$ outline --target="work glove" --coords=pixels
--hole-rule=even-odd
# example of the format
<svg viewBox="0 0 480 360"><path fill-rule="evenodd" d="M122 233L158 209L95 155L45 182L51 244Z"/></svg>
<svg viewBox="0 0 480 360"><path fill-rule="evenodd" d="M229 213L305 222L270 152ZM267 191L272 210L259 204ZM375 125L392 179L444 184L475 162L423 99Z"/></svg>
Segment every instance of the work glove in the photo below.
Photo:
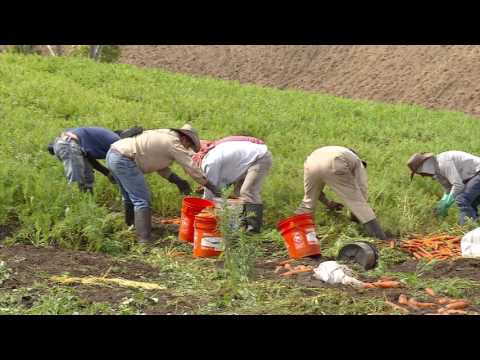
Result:
<svg viewBox="0 0 480 360"><path fill-rule="evenodd" d="M344 206L341 204L334 201L330 201L326 206L328 210L333 211L338 211L342 210Z"/></svg>
<svg viewBox="0 0 480 360"><path fill-rule="evenodd" d="M444 218L448 215L448 211L451 205L454 203L455 199L453 195L451 194L444 194L440 201L438 203L436 208L436 212L437 216Z"/></svg>
<svg viewBox="0 0 480 360"><path fill-rule="evenodd" d="M180 192L184 195L189 195L193 192L188 182L179 177L174 173L173 173L169 176L168 180L170 183L174 183L178 188Z"/></svg>

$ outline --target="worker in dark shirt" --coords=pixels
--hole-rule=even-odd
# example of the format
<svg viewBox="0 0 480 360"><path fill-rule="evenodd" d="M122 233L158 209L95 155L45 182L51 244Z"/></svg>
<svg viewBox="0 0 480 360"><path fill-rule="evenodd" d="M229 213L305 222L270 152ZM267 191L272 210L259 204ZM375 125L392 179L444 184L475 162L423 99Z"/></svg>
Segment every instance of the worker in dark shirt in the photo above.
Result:
<svg viewBox="0 0 480 360"><path fill-rule="evenodd" d="M66 177L69 183L76 182L79 186L81 191L93 192L94 176L93 168L105 176L113 183L115 182L108 168L102 165L98 160L105 159L111 144L121 139L122 131L112 131L108 129L96 127L83 127L77 128L67 129L48 146L48 150L52 155L56 155L59 160L63 162Z"/></svg>

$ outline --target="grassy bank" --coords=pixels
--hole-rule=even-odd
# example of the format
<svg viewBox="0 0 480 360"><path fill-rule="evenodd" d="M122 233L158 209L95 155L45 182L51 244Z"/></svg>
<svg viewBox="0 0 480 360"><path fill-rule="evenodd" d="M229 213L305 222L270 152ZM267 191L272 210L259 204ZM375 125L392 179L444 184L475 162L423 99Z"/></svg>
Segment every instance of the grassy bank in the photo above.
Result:
<svg viewBox="0 0 480 360"><path fill-rule="evenodd" d="M127 65L99 64L89 60L3 54L0 58L0 121L3 127L0 142L0 225L19 224L18 238L37 244L61 244L75 248L85 245L90 249L114 253L124 251L132 241L131 236L123 226L120 214L111 214L111 210L120 204L119 191L101 176L97 176L96 194L93 200L67 188L61 164L45 150L45 146L64 128L89 125L117 128L139 125L149 128L175 127L190 121L199 131L202 138L212 139L241 132L249 132L266 141L274 155L274 165L264 187L267 227L272 228L278 220L291 214L303 197L303 162L312 151L321 146L334 144L354 147L368 162L370 201L386 231L400 235L410 232L428 232L456 222L456 209L442 225L434 218L432 209L442 192L441 187L428 179L417 179L411 184L405 163L411 154L418 151L440 152L453 149L477 153L476 133L480 132L480 124L476 119L460 113L431 111L416 106L378 104L298 91L283 91L255 86L247 86L234 82L172 74L159 70L144 70ZM181 199L176 188L155 174L147 177L152 190L155 211L162 215L178 215ZM343 217L339 219L330 218L320 205L316 215L318 225L338 234L357 230Z"/></svg>

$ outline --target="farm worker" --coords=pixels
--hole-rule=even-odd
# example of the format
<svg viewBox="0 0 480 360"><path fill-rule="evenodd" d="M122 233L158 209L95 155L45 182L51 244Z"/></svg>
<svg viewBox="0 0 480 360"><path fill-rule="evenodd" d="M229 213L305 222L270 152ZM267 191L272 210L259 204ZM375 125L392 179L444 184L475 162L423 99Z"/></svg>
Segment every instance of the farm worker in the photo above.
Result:
<svg viewBox="0 0 480 360"><path fill-rule="evenodd" d="M243 204L244 222L247 232L260 233L263 221L263 205L261 195L262 185L272 165L272 155L267 146L262 140L248 136L230 136L217 141L210 142L204 141L201 150L193 156L194 163L201 168L211 183L220 190L230 185L234 185L234 193ZM204 192L204 198L211 199L218 195L207 188Z"/></svg>
<svg viewBox="0 0 480 360"><path fill-rule="evenodd" d="M52 155L56 155L59 160L63 162L65 173L69 183L76 182L82 191L93 192L94 178L94 169L106 176L111 182L115 182L110 172L107 168L96 160L105 159L111 144L119 140L120 135L108 129L97 127L82 127L68 129L63 132L56 138L54 142L48 145L48 150ZM118 133L123 132L119 129Z"/></svg>
<svg viewBox="0 0 480 360"><path fill-rule="evenodd" d="M349 208L352 213L352 219L361 223L368 235L382 240L386 240L386 236L377 220L374 212L368 203L368 188L367 181L366 162L362 161L354 150L339 146L327 146L315 150L307 159L304 164L304 199L295 214L314 213L318 199L330 210L337 210L342 209L343 205L327 199L323 191L326 184L342 199L344 204Z"/></svg>
<svg viewBox="0 0 480 360"><path fill-rule="evenodd" d="M437 205L436 212L438 216L443 217L448 216L448 210L455 202L460 210L459 221L459 225L464 225L468 218L476 221L478 218L478 213L477 209L480 202L480 157L461 151L448 151L436 155L432 153L418 153L413 155L409 160L407 164L411 171L411 180L416 173L425 177L431 177L438 181L443 187L445 192L443 196Z"/></svg>
<svg viewBox="0 0 480 360"><path fill-rule="evenodd" d="M201 170L192 163L192 151L200 150L200 143L197 132L187 123L181 129L166 129L148 130L137 136L120 140L113 144L107 155L107 164L120 188L125 206L125 218L127 225L135 225L137 236L140 243L148 244L151 239L151 196L143 174L155 172L177 186L182 194L187 195L191 193L191 189L189 183L173 173L169 166L175 161L180 164L187 174L200 184L216 192L215 188L207 180Z"/></svg>

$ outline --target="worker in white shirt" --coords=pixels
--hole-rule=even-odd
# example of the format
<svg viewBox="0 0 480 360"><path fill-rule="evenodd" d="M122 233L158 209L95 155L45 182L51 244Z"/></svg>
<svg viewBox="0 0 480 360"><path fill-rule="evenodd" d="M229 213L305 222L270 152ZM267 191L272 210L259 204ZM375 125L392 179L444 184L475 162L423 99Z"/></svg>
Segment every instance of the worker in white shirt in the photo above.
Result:
<svg viewBox="0 0 480 360"><path fill-rule="evenodd" d="M261 189L264 181L272 165L272 155L267 146L262 140L247 136L230 136L217 141L211 142L204 141L201 150L193 156L194 163L202 169L208 180L219 190L231 185L235 185L235 194L243 204L244 221L247 232L260 233L263 222L263 205L261 195ZM205 187L204 198L213 198L217 195Z"/></svg>

